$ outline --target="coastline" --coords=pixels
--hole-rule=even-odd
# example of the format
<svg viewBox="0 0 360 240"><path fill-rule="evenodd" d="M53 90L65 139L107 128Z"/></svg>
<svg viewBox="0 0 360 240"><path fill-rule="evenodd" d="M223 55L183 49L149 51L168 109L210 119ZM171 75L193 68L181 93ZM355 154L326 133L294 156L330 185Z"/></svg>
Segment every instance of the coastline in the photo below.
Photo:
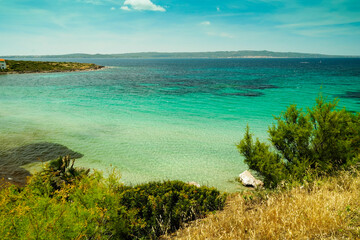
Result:
<svg viewBox="0 0 360 240"><path fill-rule="evenodd" d="M19 72L14 71L10 72L0 72L0 75L15 74L28 74L45 73L62 73L79 72L84 72L97 71L106 69L110 68L108 66L104 66L96 65L98 67L91 69L83 69L67 70L63 70L45 71L37 71Z"/></svg>
<svg viewBox="0 0 360 240"><path fill-rule="evenodd" d="M0 71L0 74L17 74L40 73L66 72L90 71L100 70L105 67L93 63L89 63L67 62L62 62L40 61L35 61L13 60L6 60L6 69Z"/></svg>

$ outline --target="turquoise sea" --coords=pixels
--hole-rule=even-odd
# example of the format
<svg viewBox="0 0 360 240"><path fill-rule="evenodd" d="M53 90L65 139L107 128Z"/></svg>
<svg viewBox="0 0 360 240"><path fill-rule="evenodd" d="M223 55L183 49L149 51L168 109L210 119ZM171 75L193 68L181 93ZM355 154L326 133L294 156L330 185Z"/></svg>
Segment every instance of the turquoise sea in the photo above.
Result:
<svg viewBox="0 0 360 240"><path fill-rule="evenodd" d="M360 112L360 59L70 59L72 61L90 62L109 67L98 71L64 73L0 75L0 151L6 151L33 143L47 142L61 144L85 156L77 160L77 165L103 170L115 167L121 171L123 183L134 184L153 180L176 179L186 181L195 181L203 185L215 186L223 190L234 191L240 187L233 179L247 168L235 146L240 140L248 123L255 136L267 140L267 128L273 121L273 115L279 115L289 104L296 104L301 108L311 107L320 91L330 99L339 96L340 106L344 106L351 111ZM52 61L69 61L69 59L48 59Z"/></svg>

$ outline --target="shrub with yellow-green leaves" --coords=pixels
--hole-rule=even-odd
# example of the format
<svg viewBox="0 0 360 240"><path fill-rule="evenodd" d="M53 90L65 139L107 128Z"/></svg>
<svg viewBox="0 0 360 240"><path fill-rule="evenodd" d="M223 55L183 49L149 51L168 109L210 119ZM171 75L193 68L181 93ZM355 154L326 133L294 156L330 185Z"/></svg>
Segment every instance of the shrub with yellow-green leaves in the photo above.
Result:
<svg viewBox="0 0 360 240"><path fill-rule="evenodd" d="M92 238L100 239L108 239L117 234L122 233L126 233L125 220L121 218L122 206L118 204L118 199L117 195L100 174L97 172L76 182L64 185L61 189L53 191L50 181L44 181L43 186L39 187L38 182L34 183L30 181L29 185L22 187L11 186L2 190L0 196L0 234L3 239L84 239Z"/></svg>
<svg viewBox="0 0 360 240"><path fill-rule="evenodd" d="M160 235L177 230L183 223L205 216L208 212L224 208L225 196L215 189L204 187L198 188L179 181L170 181L144 184L133 187L121 185L119 175L114 170L106 179L97 171L90 174L87 170L74 168L69 158L59 158L47 165L43 171L33 176L25 187L10 186L0 190L0 236L4 239L125 239L156 238Z"/></svg>

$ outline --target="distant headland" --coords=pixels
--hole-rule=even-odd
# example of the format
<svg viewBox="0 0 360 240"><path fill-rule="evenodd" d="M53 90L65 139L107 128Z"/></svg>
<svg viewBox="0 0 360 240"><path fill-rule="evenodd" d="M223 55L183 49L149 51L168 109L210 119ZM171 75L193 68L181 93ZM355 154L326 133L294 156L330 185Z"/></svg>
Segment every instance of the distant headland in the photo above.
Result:
<svg viewBox="0 0 360 240"><path fill-rule="evenodd" d="M64 62L56 62L34 61L27 61L9 60L5 58L6 68L0 70L0 74L28 73L40 73L63 72L86 71L97 70L102 68L105 66L101 66L91 63L86 63Z"/></svg>
<svg viewBox="0 0 360 240"><path fill-rule="evenodd" d="M145 52L133 53L111 54L93 54L79 53L59 55L43 55L11 56L7 56L7 58L125 58L129 58L133 59L142 58L148 59L155 58L359 58L360 56L333 55L307 53L287 52L260 51L243 50L241 51L226 51L204 52Z"/></svg>

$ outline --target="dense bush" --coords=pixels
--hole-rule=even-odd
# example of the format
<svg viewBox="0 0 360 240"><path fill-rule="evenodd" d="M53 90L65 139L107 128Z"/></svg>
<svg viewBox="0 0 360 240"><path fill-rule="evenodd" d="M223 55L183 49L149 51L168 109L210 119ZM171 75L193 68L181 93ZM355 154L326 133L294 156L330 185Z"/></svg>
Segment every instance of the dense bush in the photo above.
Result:
<svg viewBox="0 0 360 240"><path fill-rule="evenodd" d="M120 175L113 171L106 179L97 171L90 174L84 170L74 168L69 158L60 158L47 165L43 171L33 176L25 187L12 186L0 190L0 235L2 239L121 239L156 238L161 234L173 231L179 228L181 224L199 217L204 217L208 212L224 208L225 195L212 188L191 186L185 183L177 181L157 182L139 185L134 187L125 186L120 183Z"/></svg>
<svg viewBox="0 0 360 240"><path fill-rule="evenodd" d="M266 143L262 143L258 139L254 142L247 126L245 136L237 146L240 152L245 158L245 163L249 165L249 168L255 170L263 176L265 185L272 188L282 181L299 181L308 180L314 175L319 175L330 174L353 165L359 161L360 145L360 113L354 114L345 110L337 108L338 101L327 102L321 95L316 100L315 106L305 112L293 105L289 106L286 111L276 118L277 123L269 128L270 142L272 146Z"/></svg>
<svg viewBox="0 0 360 240"><path fill-rule="evenodd" d="M131 218L131 237L139 237L144 236L155 237L164 234L168 232L172 232L179 228L184 223L193 220L197 218L204 217L207 212L223 209L225 201L225 195L221 195L215 188L189 186L191 185L178 181L168 181L166 182L154 182L140 185L133 187L123 187L119 189L120 195L120 205L125 207Z"/></svg>

